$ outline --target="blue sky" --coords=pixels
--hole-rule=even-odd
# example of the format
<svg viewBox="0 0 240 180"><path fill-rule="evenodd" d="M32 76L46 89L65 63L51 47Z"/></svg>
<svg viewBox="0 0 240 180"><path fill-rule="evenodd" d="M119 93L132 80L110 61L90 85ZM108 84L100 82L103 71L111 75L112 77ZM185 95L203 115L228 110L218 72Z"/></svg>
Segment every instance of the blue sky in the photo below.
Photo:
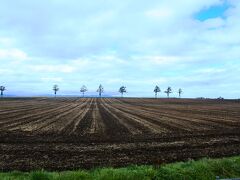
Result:
<svg viewBox="0 0 240 180"><path fill-rule="evenodd" d="M118 90L121 85L127 86L127 96L148 97L154 96L153 90L156 84L161 88L160 98L167 96L162 92L170 85L174 92L171 96L177 96L177 88L182 88L184 92L183 97L208 97L213 98L221 96L228 98L240 98L240 1L236 0L170 0L128 0L124 1L110 0L94 0L90 1L76 0L41 0L36 1L28 0L0 0L0 85L6 86L7 90L4 94L11 95L26 96L53 95L52 86L57 83L60 88L59 95L78 95L80 88L83 84L87 86L89 95L96 95L96 89L100 83L105 87L105 95L119 96Z"/></svg>

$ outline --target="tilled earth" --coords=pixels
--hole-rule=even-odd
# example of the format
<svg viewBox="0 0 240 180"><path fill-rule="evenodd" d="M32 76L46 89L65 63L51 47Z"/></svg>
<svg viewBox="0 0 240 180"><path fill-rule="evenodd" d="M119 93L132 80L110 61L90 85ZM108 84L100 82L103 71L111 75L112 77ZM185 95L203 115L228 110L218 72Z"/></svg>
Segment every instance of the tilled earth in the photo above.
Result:
<svg viewBox="0 0 240 180"><path fill-rule="evenodd" d="M203 157L219 157L236 155L240 155L240 101L234 100L213 100L179 99L111 98L11 98L0 100L0 167L2 171L15 170L20 170L24 171L40 169L53 170L66 170L83 168L87 169L102 166L111 166L115 167L124 166L132 164L151 164L158 165L163 163L183 160L196 159Z"/></svg>

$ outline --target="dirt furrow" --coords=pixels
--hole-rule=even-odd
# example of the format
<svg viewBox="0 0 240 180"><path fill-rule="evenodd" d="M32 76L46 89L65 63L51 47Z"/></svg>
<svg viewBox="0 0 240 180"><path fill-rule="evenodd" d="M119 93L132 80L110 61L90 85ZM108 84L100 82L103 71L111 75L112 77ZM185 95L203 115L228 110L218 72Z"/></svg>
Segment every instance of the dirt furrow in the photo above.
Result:
<svg viewBox="0 0 240 180"><path fill-rule="evenodd" d="M105 105L110 109L108 110L113 112L111 113L118 118L122 118L122 121L126 121L127 126L128 124L132 126L131 127L133 134L151 133L155 133L166 132L166 131L167 130L162 127L156 126L156 124L150 122L144 119L139 117L123 111L113 105L112 104L112 103L105 103ZM128 108L127 105L126 108ZM111 100L109 101L111 102Z"/></svg>
<svg viewBox="0 0 240 180"><path fill-rule="evenodd" d="M80 101L83 99L81 99L78 101L73 103L71 107L72 108L65 109L60 112L56 115L51 118L45 120L41 119L40 121L35 121L26 125L25 129L22 126L22 129L26 130L29 130L29 128L36 133L41 132L51 132L50 129L54 129L57 130L55 126L57 121L65 121L71 118L74 113L75 115L75 112L78 112L80 106L81 107L83 105L84 101ZM84 99L85 101L87 100L85 99Z"/></svg>
<svg viewBox="0 0 240 180"><path fill-rule="evenodd" d="M89 105L86 109L86 110L81 119L78 119L81 121L78 121L75 125L73 130L74 132L74 134L79 134L83 135L87 133L88 133L92 123L93 119L93 112L94 102L97 100L93 99L92 99Z"/></svg>
<svg viewBox="0 0 240 180"><path fill-rule="evenodd" d="M104 105L102 98L99 101L99 107L100 113L105 125L105 130L106 136L112 136L127 135L131 135L131 133L128 128L119 121L119 120L112 116L112 113L108 111L106 107Z"/></svg>
<svg viewBox="0 0 240 180"><path fill-rule="evenodd" d="M131 106L126 106L128 105L122 106L118 104L115 104L115 108L116 108L126 113L128 113L132 115L136 116L139 118L146 119L144 120L154 124L156 126L158 126L165 129L169 131L189 131L192 130L180 123L182 122L177 122L165 117L161 118L161 116L157 116L150 114L152 113L147 112L143 112L140 110L136 108L131 108Z"/></svg>
<svg viewBox="0 0 240 180"><path fill-rule="evenodd" d="M138 109L143 111L146 115L150 113L153 114L155 114L156 118L157 116L164 117L170 119L177 120L181 120L176 122L181 122L185 125L189 124L190 126L190 128L198 128L209 129L207 128L214 129L219 129L226 128L235 127L240 123L231 124L231 127L229 123L226 124L226 121L218 122L211 120L211 118L193 117L189 116L189 115L186 117L183 117L187 115L185 114L178 114L174 112L167 110L157 109L159 110L153 110L152 108L141 106L141 108L138 108ZM130 106L129 108L133 109L137 107ZM124 104L121 106L125 106L128 104Z"/></svg>
<svg viewBox="0 0 240 180"><path fill-rule="evenodd" d="M4 128L5 129L13 129L11 130L20 129L18 128L22 125L25 125L34 121L39 121L44 120L48 118L50 117L48 116L54 117L57 113L63 109L67 108L71 108L72 104L65 104L61 106L56 108L50 109L40 112L39 112L35 114L30 114L14 119L10 122L3 122L5 123L1 124L0 129Z"/></svg>
<svg viewBox="0 0 240 180"><path fill-rule="evenodd" d="M104 134L105 128L105 126L102 118L99 111L99 102L98 104L99 99L95 99L93 112L92 116L93 120L90 127L89 132L91 134L100 134L98 135Z"/></svg>
<svg viewBox="0 0 240 180"><path fill-rule="evenodd" d="M64 127L59 130L59 133L66 135L73 134L75 130L76 126L79 122L84 117L88 110L89 104L94 100L89 98L88 98L86 102L82 104L82 105L78 112L66 123Z"/></svg>

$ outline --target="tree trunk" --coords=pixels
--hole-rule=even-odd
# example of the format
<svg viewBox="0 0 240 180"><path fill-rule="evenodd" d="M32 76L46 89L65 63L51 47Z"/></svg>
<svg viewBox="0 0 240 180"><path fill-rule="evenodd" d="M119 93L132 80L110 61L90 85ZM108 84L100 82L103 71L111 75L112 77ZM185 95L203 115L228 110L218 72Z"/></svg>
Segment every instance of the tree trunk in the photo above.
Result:
<svg viewBox="0 0 240 180"><path fill-rule="evenodd" d="M157 98L157 92L155 92L155 98Z"/></svg>

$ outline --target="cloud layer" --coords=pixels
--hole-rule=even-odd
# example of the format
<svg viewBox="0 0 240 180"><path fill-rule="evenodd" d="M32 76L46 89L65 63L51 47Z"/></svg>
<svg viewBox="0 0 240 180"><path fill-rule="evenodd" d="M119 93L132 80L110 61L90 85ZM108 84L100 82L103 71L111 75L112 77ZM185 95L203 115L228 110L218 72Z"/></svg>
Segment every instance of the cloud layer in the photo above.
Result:
<svg viewBox="0 0 240 180"><path fill-rule="evenodd" d="M122 85L127 86L128 96L153 96L153 89L157 83L163 91L168 86L172 86L175 91L175 97L178 88L183 88L185 97L196 97L200 96L211 97L223 96L227 98L240 98L239 76L240 70L240 26L239 22L240 16L240 2L236 0L200 0L192 1L188 0L180 1L154 0L150 1L136 0L117 1L103 0L86 1L70 0L46 0L38 1L24 0L20 1L15 0L1 2L0 9L0 84L7 87L9 95L42 95L51 94L52 85L58 83L62 94L78 94L80 87L85 84L93 95L100 82L104 85L106 93L112 95L118 95L117 90Z"/></svg>

